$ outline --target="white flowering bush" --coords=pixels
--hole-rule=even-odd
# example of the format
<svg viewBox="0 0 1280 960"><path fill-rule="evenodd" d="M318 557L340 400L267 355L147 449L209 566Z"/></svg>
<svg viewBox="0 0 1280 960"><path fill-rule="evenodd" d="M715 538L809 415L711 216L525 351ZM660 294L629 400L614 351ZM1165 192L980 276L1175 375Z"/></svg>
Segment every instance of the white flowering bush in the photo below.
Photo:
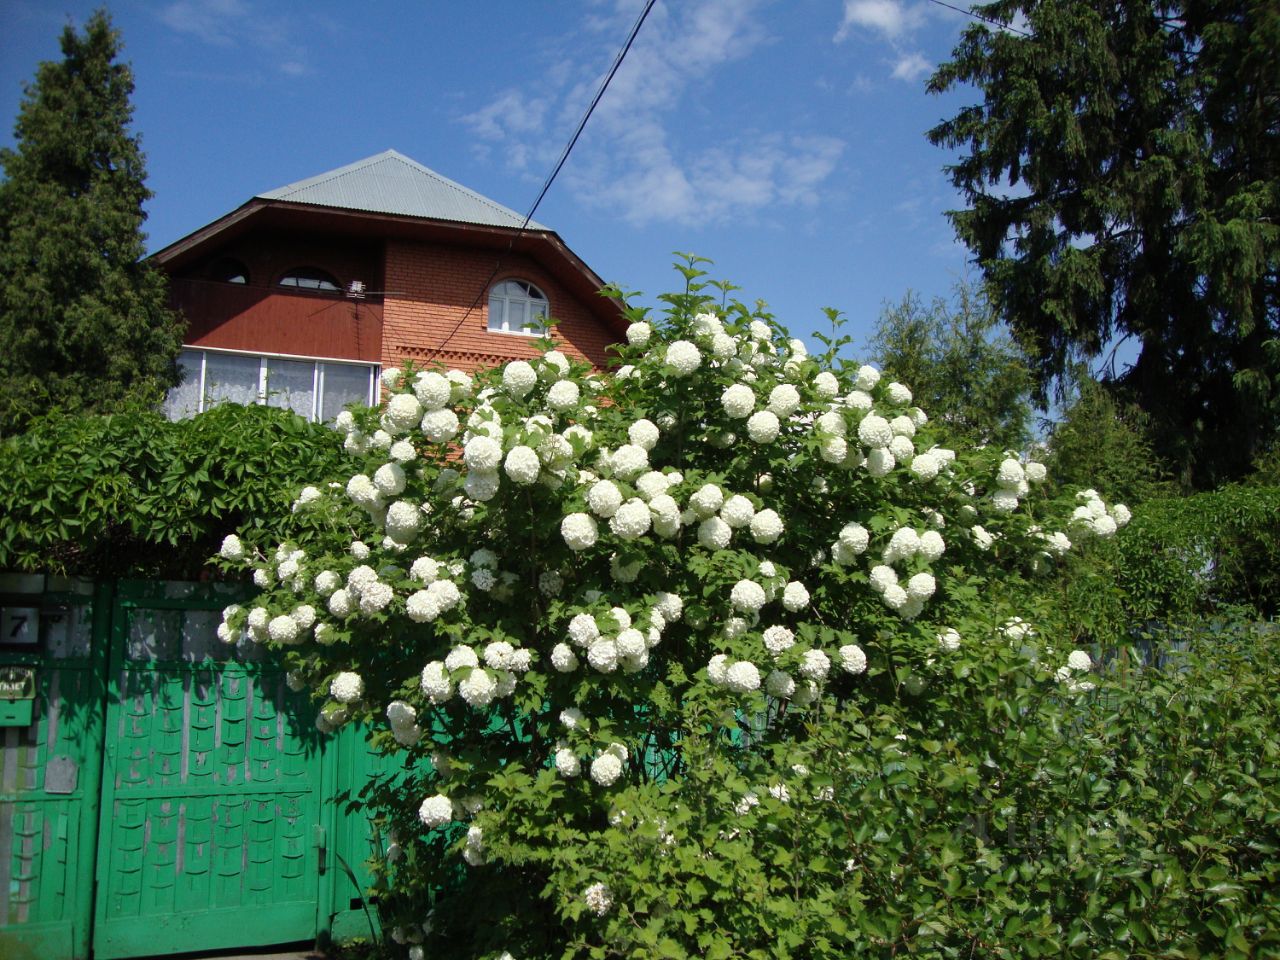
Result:
<svg viewBox="0 0 1280 960"><path fill-rule="evenodd" d="M865 879L866 850L889 826L875 817L929 817L900 806L894 778L928 763L953 772L924 803L932 810L973 793L984 776L979 756L954 738L976 729L986 741L1019 717L1004 707L1025 694L1065 704L1088 693L1098 672L1085 651L1052 635L1051 614L1030 585L1083 539L1113 537L1130 513L1088 491L1077 500L1050 503L1039 494L1046 471L1012 452L950 448L941 411L921 411L909 388L843 356L839 342L817 357L758 310L712 304L695 282L658 317L635 312L615 370L598 372L554 350L486 372L397 370L380 408L339 418L340 442L362 465L349 478L312 484L296 504L297 539L260 545L229 535L221 556L264 588L255 602L229 611L222 632L280 649L294 678L317 693L322 731L357 720L373 725L377 746L404 756L404 774L364 795L397 842L377 868L389 925L423 927L430 956L562 955L723 956L765 948L834 957L919 935L919 922L892 918L896 894ZM896 840L880 853L911 859Z"/></svg>

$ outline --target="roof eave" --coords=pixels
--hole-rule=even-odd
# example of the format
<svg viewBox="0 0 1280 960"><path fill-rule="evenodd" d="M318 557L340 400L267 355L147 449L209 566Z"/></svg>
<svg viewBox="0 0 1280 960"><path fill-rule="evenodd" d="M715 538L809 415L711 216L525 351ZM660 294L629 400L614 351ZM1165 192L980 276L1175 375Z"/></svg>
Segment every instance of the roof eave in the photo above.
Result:
<svg viewBox="0 0 1280 960"><path fill-rule="evenodd" d="M553 230L506 227L356 210L255 197L230 213L152 254L149 258L172 273L199 255L202 250L219 241L224 242L249 229L251 220L278 214L289 220L325 220L336 229L361 225L381 224L403 234L407 239L417 238L443 242L461 240L469 246L499 248L505 245L514 250L534 255L539 246L556 256L543 258L544 262L579 299L621 339L627 325L623 306L615 300L599 295L604 282ZM561 271L554 270L557 260L571 269Z"/></svg>

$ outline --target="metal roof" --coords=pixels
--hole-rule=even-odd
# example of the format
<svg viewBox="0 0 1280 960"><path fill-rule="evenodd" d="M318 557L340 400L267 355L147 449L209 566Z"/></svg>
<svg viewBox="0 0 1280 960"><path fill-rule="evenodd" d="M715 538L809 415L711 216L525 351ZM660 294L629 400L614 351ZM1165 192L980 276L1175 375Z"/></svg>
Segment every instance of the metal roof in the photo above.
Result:
<svg viewBox="0 0 1280 960"><path fill-rule="evenodd" d="M524 222L523 216L441 175L394 150L387 151L356 162L258 195L260 199L286 201L322 206L489 226L519 228ZM531 220L528 229L543 231L550 229Z"/></svg>

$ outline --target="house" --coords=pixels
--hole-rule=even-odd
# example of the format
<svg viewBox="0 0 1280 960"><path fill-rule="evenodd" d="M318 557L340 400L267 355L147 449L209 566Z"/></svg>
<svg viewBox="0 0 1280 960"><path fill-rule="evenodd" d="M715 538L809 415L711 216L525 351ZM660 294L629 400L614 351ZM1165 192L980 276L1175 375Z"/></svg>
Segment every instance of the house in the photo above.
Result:
<svg viewBox="0 0 1280 960"><path fill-rule="evenodd" d="M603 367L609 344L621 340L626 326L619 304L598 294L603 282L554 231L444 177L392 149L357 162L257 195L235 210L157 252L151 259L169 274L174 305L181 309L189 325L180 362L186 376L166 403L171 417L191 415L220 400L255 401L290 407L312 420L329 421L349 402L373 403L379 369L410 361L470 369L532 356L548 315L556 321L554 335L564 352Z"/></svg>
<svg viewBox="0 0 1280 960"><path fill-rule="evenodd" d="M338 799L375 776L395 777L395 761L372 754L362 730L349 726L323 739L311 727L315 706L290 688L281 667L253 644L224 645L214 635L224 606L245 596L237 584L82 580L0 573L0 956L98 960L259 946L370 933L364 861L378 838L366 818ZM349 402L375 400L380 368L410 362L471 368L534 355L548 316L562 351L601 366L626 327L620 306L596 294L602 282L558 235L400 155L390 151L263 194L155 254L189 326L181 359L187 377L167 398L171 416L189 415L223 399L278 404L315 420L330 420Z"/></svg>

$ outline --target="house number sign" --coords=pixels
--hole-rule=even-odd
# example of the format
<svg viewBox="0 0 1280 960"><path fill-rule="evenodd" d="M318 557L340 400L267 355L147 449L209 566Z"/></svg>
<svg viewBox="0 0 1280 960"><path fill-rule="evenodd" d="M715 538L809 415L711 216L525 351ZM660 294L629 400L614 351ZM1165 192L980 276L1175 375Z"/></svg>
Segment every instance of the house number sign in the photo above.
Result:
<svg viewBox="0 0 1280 960"><path fill-rule="evenodd" d="M6 606L0 608L0 643L30 646L34 646L38 643L39 633L39 609L32 607L16 607Z"/></svg>

